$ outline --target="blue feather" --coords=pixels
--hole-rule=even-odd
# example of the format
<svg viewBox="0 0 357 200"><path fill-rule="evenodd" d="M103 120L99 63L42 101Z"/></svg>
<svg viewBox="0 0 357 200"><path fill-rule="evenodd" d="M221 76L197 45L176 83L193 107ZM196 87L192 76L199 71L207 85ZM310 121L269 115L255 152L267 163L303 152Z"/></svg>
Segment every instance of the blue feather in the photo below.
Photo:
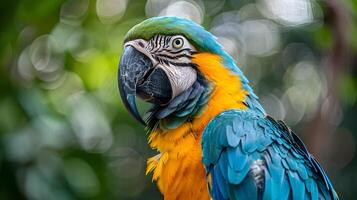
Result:
<svg viewBox="0 0 357 200"><path fill-rule="evenodd" d="M230 165L231 168L236 171L240 171L244 169L242 168L248 167L249 169L249 166L247 166L248 159L248 155L242 152L240 147L236 148L229 148L227 153L228 155L228 161Z"/></svg>
<svg viewBox="0 0 357 200"><path fill-rule="evenodd" d="M338 199L326 174L316 160L307 152L306 148L302 143L282 122L278 122L268 117L262 117L250 111L244 111L230 110L222 113L213 119L205 129L203 135L202 140L203 160L207 173L216 174L212 177L213 181L213 187L210 191L214 200L227 199L233 200L240 199L291 199L295 200L302 199L316 199L320 197L323 199ZM254 174L263 172L254 172L253 162L262 160L264 172L263 179L264 183L263 188L259 189L257 179Z"/></svg>
<svg viewBox="0 0 357 200"><path fill-rule="evenodd" d="M250 177L246 177L242 183L235 187L235 199L258 199L258 194L256 186L252 178Z"/></svg>
<svg viewBox="0 0 357 200"><path fill-rule="evenodd" d="M240 140L240 138L235 134L232 126L227 126L226 129L226 134L228 145L231 147L235 147L239 144Z"/></svg>
<svg viewBox="0 0 357 200"><path fill-rule="evenodd" d="M289 172L289 179L290 185L292 189L292 193L293 197L294 200L304 200L305 198L305 185L304 183L299 177L296 173L297 172Z"/></svg>
<svg viewBox="0 0 357 200"><path fill-rule="evenodd" d="M230 167L228 167L228 179L229 183L234 184L240 184L246 177L250 169L249 166L245 166L242 170L238 171L237 171Z"/></svg>

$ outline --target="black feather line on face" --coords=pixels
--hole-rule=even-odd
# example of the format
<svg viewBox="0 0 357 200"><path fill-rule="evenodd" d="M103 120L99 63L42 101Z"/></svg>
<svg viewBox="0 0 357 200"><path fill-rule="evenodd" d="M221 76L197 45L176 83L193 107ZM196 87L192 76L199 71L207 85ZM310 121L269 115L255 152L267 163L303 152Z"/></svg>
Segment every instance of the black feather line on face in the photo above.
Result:
<svg viewBox="0 0 357 200"><path fill-rule="evenodd" d="M182 49L175 51L174 51L167 49L162 49L160 52L168 51L166 52L174 54L176 53L180 53L184 51L188 51L186 52L190 54L195 52L193 51L189 48L184 48L186 49Z"/></svg>
<svg viewBox="0 0 357 200"><path fill-rule="evenodd" d="M172 37L171 36L167 36L165 42L165 48L168 48L169 47L169 43Z"/></svg>
<svg viewBox="0 0 357 200"><path fill-rule="evenodd" d="M162 40L165 38L161 36L159 39L158 45L159 49L162 49Z"/></svg>
<svg viewBox="0 0 357 200"><path fill-rule="evenodd" d="M192 63L182 63L174 62L166 60L166 61L172 65L182 67L191 67L196 69L196 65Z"/></svg>
<svg viewBox="0 0 357 200"><path fill-rule="evenodd" d="M163 57L171 59L177 59L185 57L185 58L192 59L192 56L190 55L183 54L179 55L175 55L173 56L165 54L156 54L156 56L161 57Z"/></svg>
<svg viewBox="0 0 357 200"><path fill-rule="evenodd" d="M153 50L154 46L154 41L152 40L150 40L149 43L148 47L151 47L149 48L151 49L148 48L148 53L149 52L151 52Z"/></svg>

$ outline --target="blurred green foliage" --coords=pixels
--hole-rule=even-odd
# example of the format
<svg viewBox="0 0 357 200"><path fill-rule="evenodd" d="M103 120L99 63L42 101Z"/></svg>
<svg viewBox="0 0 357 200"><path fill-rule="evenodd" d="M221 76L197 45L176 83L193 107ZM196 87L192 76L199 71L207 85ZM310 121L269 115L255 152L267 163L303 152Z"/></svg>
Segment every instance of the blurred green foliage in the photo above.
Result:
<svg viewBox="0 0 357 200"><path fill-rule="evenodd" d="M266 5L264 0L227 0L185 1L191 4L177 4L177 1L143 0L58 0L49 1L32 0L2 0L0 11L0 135L0 199L66 200L71 199L162 199L150 176L145 176L146 159L156 153L148 148L145 131L126 112L119 98L117 87L117 65L121 53L124 35L134 25L150 16L175 14L186 11L187 16L192 17L214 33L243 69L260 97L269 114L286 121L309 143L309 133L305 128L311 122L322 103L328 90L327 78L324 73L324 63L334 44L334 30L329 24L329 12L323 2L305 0L312 5L308 11L312 12L311 16L296 15L294 19L276 12ZM356 76L357 28L357 6L355 1L336 1L347 9L349 23L347 33L351 47L348 51L348 61L337 84L338 96L341 101L340 118L334 119L337 127L332 141L321 158L342 200L353 199L357 193L354 189L357 182L357 163L355 151L357 132L357 80ZM273 0L273 6L278 6L279 0ZM145 110L147 105L141 104L141 110ZM292 4L292 10L300 4Z"/></svg>

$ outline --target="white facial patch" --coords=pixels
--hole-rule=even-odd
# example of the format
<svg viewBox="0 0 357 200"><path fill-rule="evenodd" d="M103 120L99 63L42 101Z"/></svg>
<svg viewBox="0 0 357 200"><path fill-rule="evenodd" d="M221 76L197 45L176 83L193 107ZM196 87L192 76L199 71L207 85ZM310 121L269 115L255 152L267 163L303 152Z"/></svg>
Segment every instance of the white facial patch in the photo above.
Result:
<svg viewBox="0 0 357 200"><path fill-rule="evenodd" d="M175 66L171 64L167 66L167 65L164 66L159 64L157 67L158 67L165 71L170 81L172 90L172 99L180 94L184 91L191 87L196 80L197 78L197 74L196 70L191 67L189 67Z"/></svg>
<svg viewBox="0 0 357 200"><path fill-rule="evenodd" d="M191 87L197 79L197 71L190 65L191 63L192 53L196 51L195 47L182 35L169 36L161 35L157 35L149 40L138 39L127 42L125 46L129 45L135 47L139 51L148 57L153 63L153 67L157 67L162 69L166 74L169 78L172 90L172 99Z"/></svg>

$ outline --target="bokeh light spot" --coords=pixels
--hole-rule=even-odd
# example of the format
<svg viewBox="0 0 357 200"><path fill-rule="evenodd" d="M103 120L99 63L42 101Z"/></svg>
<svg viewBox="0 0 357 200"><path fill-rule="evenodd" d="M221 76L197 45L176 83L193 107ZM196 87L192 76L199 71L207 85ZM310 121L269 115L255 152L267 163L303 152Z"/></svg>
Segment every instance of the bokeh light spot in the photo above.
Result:
<svg viewBox="0 0 357 200"><path fill-rule="evenodd" d="M127 6L127 0L97 0L96 5L96 11L100 21L104 24L112 24L118 22L124 14L125 11Z"/></svg>
<svg viewBox="0 0 357 200"><path fill-rule="evenodd" d="M173 3L169 5L158 15L163 16L176 16L186 18L194 21L199 24L203 23L204 12L204 8L200 6L197 2L193 1L180 1L174 2L173 0Z"/></svg>

